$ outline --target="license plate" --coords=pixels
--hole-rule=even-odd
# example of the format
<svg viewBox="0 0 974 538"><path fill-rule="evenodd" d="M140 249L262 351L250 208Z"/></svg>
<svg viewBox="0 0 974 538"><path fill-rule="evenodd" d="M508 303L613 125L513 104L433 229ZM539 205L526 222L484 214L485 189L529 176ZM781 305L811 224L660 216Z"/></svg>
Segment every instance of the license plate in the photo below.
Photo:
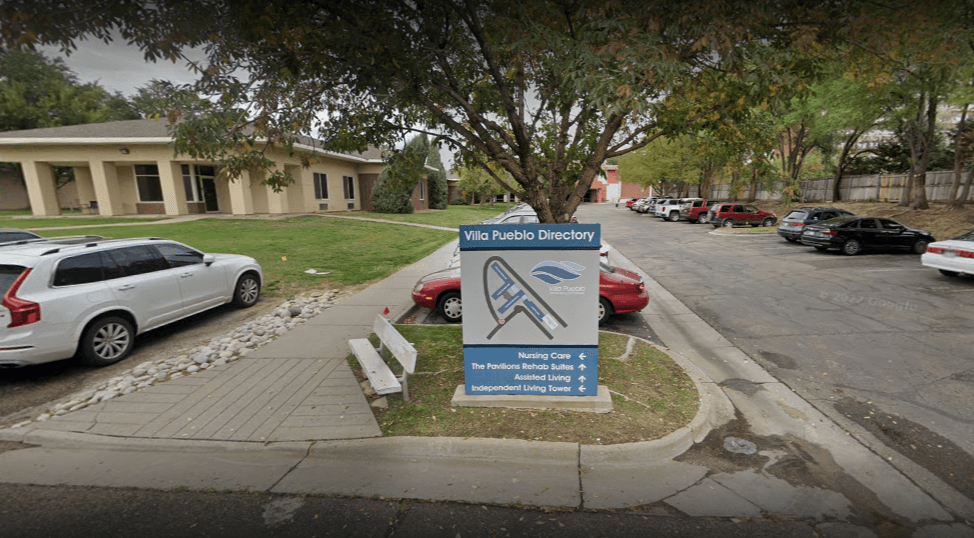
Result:
<svg viewBox="0 0 974 538"><path fill-rule="evenodd" d="M943 256L946 257L953 258L958 256L958 252L951 250L946 250L943 252Z"/></svg>

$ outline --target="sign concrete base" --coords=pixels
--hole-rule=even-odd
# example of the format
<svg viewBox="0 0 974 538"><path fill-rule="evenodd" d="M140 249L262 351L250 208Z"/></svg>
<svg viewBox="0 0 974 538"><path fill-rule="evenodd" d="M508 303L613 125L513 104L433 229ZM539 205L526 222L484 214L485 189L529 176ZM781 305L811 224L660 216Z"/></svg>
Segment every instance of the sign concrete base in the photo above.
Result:
<svg viewBox="0 0 974 538"><path fill-rule="evenodd" d="M456 389L450 405L457 407L499 407L523 409L556 410L567 410L580 412L609 413L613 408L610 392L606 386L599 385L597 396L550 396L528 395L467 395L463 384Z"/></svg>

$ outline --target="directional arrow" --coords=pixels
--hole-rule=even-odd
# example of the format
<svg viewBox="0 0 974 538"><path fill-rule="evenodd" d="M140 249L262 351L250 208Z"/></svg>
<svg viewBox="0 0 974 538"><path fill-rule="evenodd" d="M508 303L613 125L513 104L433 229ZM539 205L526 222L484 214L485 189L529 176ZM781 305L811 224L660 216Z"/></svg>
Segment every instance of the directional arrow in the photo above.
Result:
<svg viewBox="0 0 974 538"><path fill-rule="evenodd" d="M579 388L580 393L585 391L585 387L586 386L582 385Z"/></svg>
<svg viewBox="0 0 974 538"><path fill-rule="evenodd" d="M580 364L582 365L579 365L579 369L583 371L587 368L586 367L584 364Z"/></svg>
<svg viewBox="0 0 974 538"><path fill-rule="evenodd" d="M582 382L586 381L587 377L583 375L578 378L579 383L580 382Z"/></svg>
<svg viewBox="0 0 974 538"><path fill-rule="evenodd" d="M582 352L579 356L580 359L584 361L586 357L587 356L583 353Z"/></svg>

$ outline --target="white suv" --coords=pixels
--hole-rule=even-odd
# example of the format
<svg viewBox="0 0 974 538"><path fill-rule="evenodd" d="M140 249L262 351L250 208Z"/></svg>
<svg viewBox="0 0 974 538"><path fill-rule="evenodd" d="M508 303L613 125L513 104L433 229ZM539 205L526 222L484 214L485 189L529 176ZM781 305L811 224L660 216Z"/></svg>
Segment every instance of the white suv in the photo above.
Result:
<svg viewBox="0 0 974 538"><path fill-rule="evenodd" d="M131 352L136 335L228 302L248 308L257 302L263 277L260 265L251 257L226 254L205 254L180 243L157 238L102 240L80 243L76 240L55 240L0 246L0 367L15 367L55 361L76 355L87 365L102 366L121 361Z"/></svg>

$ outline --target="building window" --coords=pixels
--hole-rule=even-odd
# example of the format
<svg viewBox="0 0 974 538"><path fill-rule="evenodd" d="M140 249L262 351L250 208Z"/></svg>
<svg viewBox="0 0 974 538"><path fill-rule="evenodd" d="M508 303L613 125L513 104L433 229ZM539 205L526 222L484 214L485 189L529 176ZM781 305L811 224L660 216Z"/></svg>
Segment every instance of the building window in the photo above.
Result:
<svg viewBox="0 0 974 538"><path fill-rule="evenodd" d="M158 169L157 165L134 165L135 175L140 202L163 202L163 197Z"/></svg>
<svg viewBox="0 0 974 538"><path fill-rule="evenodd" d="M419 183L419 200L425 200L425 184L422 180Z"/></svg>
<svg viewBox="0 0 974 538"><path fill-rule="evenodd" d="M350 176L343 176L344 194L346 200L355 200L354 178Z"/></svg>
<svg viewBox="0 0 974 538"><path fill-rule="evenodd" d="M327 180L327 175L320 173L313 173L313 178L315 195L315 199L320 200L329 200Z"/></svg>

